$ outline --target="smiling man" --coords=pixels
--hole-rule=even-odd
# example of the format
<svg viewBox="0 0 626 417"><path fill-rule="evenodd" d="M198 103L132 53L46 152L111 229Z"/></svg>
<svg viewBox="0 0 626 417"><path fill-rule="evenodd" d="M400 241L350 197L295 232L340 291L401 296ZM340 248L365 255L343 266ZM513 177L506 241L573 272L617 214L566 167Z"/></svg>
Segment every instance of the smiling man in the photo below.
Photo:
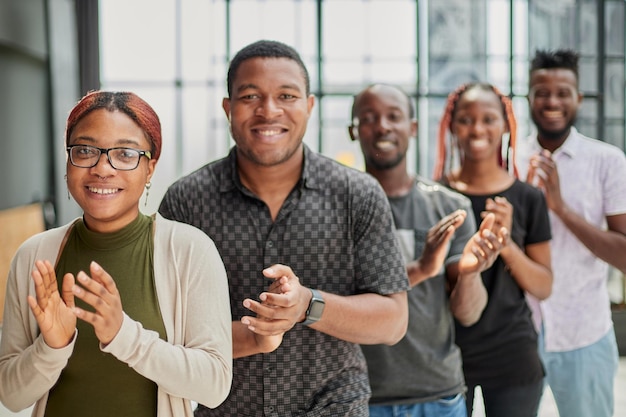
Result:
<svg viewBox="0 0 626 417"><path fill-rule="evenodd" d="M406 336L395 345L363 345L362 349L367 361L372 395L369 412L371 417L413 416L432 417L467 417L465 397L466 386L463 373L461 351L455 343L455 318L464 326L471 326L478 321L487 304L488 296L480 274L493 264L503 246L502 235L487 232L495 220L494 215L486 216L477 232L470 202L467 198L437 183L409 173L407 163L408 143L417 136L417 122L412 102L405 92L393 85L375 84L366 88L355 96L352 108L352 123L349 128L350 138L359 142L365 161L366 171L379 181L389 199L411 286L409 293L409 326Z"/></svg>
<svg viewBox="0 0 626 417"><path fill-rule="evenodd" d="M164 216L194 225L212 237L223 259L229 279L233 324L233 384L229 398L214 411L200 405L195 416L366 416L369 391L366 364L358 344L395 344L405 335L408 320L407 291L409 284L395 236L391 212L382 188L372 177L311 151L302 141L314 103L307 71L298 53L289 46L273 41L258 41L240 50L231 61L227 79L228 96L222 100L235 145L227 157L209 164L172 185L159 208Z"/></svg>
<svg viewBox="0 0 626 417"><path fill-rule="evenodd" d="M538 303L532 299L537 317L542 320L542 335L540 349L547 377L561 416L576 417L583 416L606 417L613 415L614 380L618 364L618 354L611 316L607 285L609 264L626 272L626 181L626 158L621 150L611 145L579 134L574 125L583 97L579 91L578 54L570 50L537 51L531 65L528 97L532 119L536 127L536 133L518 147L519 168L528 170L527 180L543 189L550 210L552 237L551 243L553 280L552 296Z"/></svg>

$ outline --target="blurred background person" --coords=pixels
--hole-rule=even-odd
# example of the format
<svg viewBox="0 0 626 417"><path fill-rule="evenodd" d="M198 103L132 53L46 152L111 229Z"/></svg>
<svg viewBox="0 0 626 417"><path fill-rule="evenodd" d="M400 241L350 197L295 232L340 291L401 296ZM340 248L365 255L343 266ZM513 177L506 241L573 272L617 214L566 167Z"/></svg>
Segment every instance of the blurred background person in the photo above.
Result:
<svg viewBox="0 0 626 417"><path fill-rule="evenodd" d="M434 178L470 198L477 223L489 213L496 215L495 225L510 229L510 238L492 267L481 274L488 293L487 305L479 321L470 327L456 325L457 342L462 352L464 374L468 387L467 404L470 415L473 407L474 391L477 386L481 387L486 415L490 417L533 417L537 414L543 386L544 371L537 350L537 335L525 297L527 292L543 300L551 294L552 276L550 265L550 226L545 198L539 190L517 179L515 166L516 122L509 99L488 83L464 84L449 95L445 111L441 119L439 135L439 153ZM504 145L505 136L510 136Z"/></svg>
<svg viewBox="0 0 626 417"><path fill-rule="evenodd" d="M496 216L490 216L483 220L479 232L473 235L476 229L469 199L436 183L408 173L406 155L410 139L417 136L417 123L412 102L404 92L395 86L376 84L365 89L355 96L352 108L352 124L349 130L351 138L359 141L366 164L366 171L380 181L390 203L411 286L409 293L409 328L404 338L394 346L376 345L363 345L362 349L366 357L372 395L369 408L371 417L391 417L399 415L430 417L448 416L463 417L467 416L465 398L466 388L463 375L460 350L455 343L454 318L465 325L472 325L479 319L487 301L487 293L479 273L491 265L508 237L503 229L497 235L490 231Z"/></svg>
<svg viewBox="0 0 626 417"><path fill-rule="evenodd" d="M554 288L551 297L536 303L535 312L542 322L540 350L547 373L547 379L561 416L575 417L590 416L606 417L614 415L614 384L618 363L618 352L612 320L607 282L610 264L623 272L626 268L626 157L618 148L583 135L574 127L583 97L579 89L578 53L568 49L538 50L531 63L528 100L532 119L536 129L520 149L520 167L527 181L538 186L544 193L548 205L553 236L551 243L553 256Z"/></svg>

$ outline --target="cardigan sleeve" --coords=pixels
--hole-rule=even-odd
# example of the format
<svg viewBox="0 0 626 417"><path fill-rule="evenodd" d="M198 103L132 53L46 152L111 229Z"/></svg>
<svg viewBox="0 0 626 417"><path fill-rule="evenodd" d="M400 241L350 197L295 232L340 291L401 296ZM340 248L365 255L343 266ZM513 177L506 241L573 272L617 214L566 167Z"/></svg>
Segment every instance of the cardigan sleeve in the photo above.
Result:
<svg viewBox="0 0 626 417"><path fill-rule="evenodd" d="M77 333L68 346L57 350L47 346L39 332L37 323L27 301L27 296L35 293L31 273L35 260L48 260L54 264L61 241L69 227L65 226L35 235L26 241L18 250L11 263L7 282L2 331L2 337L0 341L0 400L10 411L20 411L40 400L45 400L48 392L56 382L73 351Z"/></svg>
<svg viewBox="0 0 626 417"><path fill-rule="evenodd" d="M109 352L144 376L152 380L169 396L186 398L212 408L217 407L228 395L232 379L232 326L226 272L214 242L200 230L188 225L163 219L159 215L156 222L154 264L159 304L167 333L167 341L161 340L155 332L144 329L141 324L125 316L121 329L113 340L102 351Z"/></svg>

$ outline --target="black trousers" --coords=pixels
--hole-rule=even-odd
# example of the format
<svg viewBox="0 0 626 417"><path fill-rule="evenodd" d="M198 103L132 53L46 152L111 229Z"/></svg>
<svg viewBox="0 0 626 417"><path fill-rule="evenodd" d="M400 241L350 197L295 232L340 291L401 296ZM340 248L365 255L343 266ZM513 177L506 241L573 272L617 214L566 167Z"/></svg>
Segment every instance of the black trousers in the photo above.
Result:
<svg viewBox="0 0 626 417"><path fill-rule="evenodd" d="M537 417L539 405L542 395L545 381L541 380L540 381L527 385L509 387L485 388L481 387L486 417ZM468 389L466 399L468 417L471 417L473 408L475 385L468 384Z"/></svg>

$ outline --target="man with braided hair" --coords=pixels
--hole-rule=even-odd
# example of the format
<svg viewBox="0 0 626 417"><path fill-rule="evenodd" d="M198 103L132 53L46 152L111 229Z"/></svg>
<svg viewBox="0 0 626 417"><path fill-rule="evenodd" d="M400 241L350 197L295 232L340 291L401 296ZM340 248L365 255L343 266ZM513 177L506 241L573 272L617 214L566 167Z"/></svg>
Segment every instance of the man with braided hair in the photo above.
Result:
<svg viewBox="0 0 626 417"><path fill-rule="evenodd" d="M553 256L554 287L552 297L540 302L535 310L542 322L540 349L549 384L561 416L574 417L608 417L614 414L614 381L618 364L618 355L610 308L607 286L609 264L626 272L626 164L623 152L614 146L582 135L573 127L583 97L579 90L578 54L570 50L544 51L539 50L531 63L528 96L530 111L536 130L520 148L520 169L528 172L527 181L540 187L546 196L553 234L551 245Z"/></svg>

